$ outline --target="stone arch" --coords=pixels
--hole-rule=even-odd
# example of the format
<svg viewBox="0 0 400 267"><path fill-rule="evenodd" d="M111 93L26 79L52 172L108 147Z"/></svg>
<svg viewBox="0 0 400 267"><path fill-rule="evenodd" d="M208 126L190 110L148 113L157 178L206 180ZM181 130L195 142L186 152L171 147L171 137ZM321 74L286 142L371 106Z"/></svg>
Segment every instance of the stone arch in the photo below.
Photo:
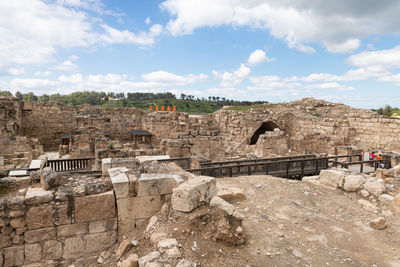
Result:
<svg viewBox="0 0 400 267"><path fill-rule="evenodd" d="M280 128L275 122L269 121L267 122L263 122L260 127L256 130L250 139L250 145L254 145L257 143L259 136L263 134L268 131L274 131L275 128Z"/></svg>

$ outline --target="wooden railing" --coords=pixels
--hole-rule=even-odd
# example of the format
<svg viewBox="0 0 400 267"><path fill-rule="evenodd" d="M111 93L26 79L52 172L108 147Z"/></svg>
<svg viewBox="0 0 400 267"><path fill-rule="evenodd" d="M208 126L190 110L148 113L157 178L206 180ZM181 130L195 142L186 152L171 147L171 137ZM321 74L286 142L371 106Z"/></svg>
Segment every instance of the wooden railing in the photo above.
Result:
<svg viewBox="0 0 400 267"><path fill-rule="evenodd" d="M339 159L344 158L352 159L353 157L357 157L360 155L347 155L323 157L316 157L316 155L304 155L300 156L284 157L247 160L230 161L222 162L215 162L203 164L201 168L185 170L198 175L205 175L215 177L229 177L245 175L259 175L263 174L289 178L292 177L297 178L301 178L306 175L315 175L319 174L320 170L330 168L331 158L338 162Z"/></svg>
<svg viewBox="0 0 400 267"><path fill-rule="evenodd" d="M44 166L52 168L55 171L59 172L64 171L85 170L92 170L93 165L95 160L95 158L77 158L73 159L65 159L47 160L46 165Z"/></svg>

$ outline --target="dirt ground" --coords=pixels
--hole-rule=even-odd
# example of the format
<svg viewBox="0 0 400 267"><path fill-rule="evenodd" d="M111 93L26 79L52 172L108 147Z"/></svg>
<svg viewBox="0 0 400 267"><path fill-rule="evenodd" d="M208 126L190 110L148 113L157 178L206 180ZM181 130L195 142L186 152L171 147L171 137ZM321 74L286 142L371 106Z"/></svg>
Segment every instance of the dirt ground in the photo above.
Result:
<svg viewBox="0 0 400 267"><path fill-rule="evenodd" d="M369 227L369 221L381 215L382 210L388 210L387 206L381 206L378 212L369 212L363 209L356 201L362 197L354 193L347 193L338 189L328 189L304 182L295 180L289 180L267 176L241 176L243 177L217 179L218 184L242 189L245 193L246 199L232 203L240 212L246 216L243 222L243 229L247 236L246 244L234 247L215 242L207 235L178 220L171 220L164 225L164 231L178 240L181 245L182 256L195 262L201 266L400 266L400 218L393 216L388 217L388 228L381 230L375 230ZM144 255L149 250L140 248L139 254Z"/></svg>

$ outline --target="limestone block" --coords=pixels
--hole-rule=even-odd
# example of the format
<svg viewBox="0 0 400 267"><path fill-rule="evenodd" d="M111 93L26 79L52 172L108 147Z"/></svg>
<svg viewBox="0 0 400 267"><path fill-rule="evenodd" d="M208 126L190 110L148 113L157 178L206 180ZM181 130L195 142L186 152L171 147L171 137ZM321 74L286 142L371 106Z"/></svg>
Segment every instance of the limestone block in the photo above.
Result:
<svg viewBox="0 0 400 267"><path fill-rule="evenodd" d="M22 216L26 214L25 213L24 211L10 211L9 216L7 216L11 219L12 218L17 218Z"/></svg>
<svg viewBox="0 0 400 267"><path fill-rule="evenodd" d="M168 238L166 239L160 240L157 245L157 248L161 251L175 247L179 246L178 245L178 243L176 239L174 238Z"/></svg>
<svg viewBox="0 0 400 267"><path fill-rule="evenodd" d="M40 244L39 243L35 243L33 244L26 244L25 247L25 262L28 263L38 262L41 260L42 256L42 249Z"/></svg>
<svg viewBox="0 0 400 267"><path fill-rule="evenodd" d="M102 174L103 176L107 176L108 174L108 169L112 167L111 166L112 158L106 158L102 159Z"/></svg>
<svg viewBox="0 0 400 267"><path fill-rule="evenodd" d="M81 236L76 236L78 237L67 238L64 243L64 246L63 257L66 259L76 258L82 255L84 255L85 251L85 245L83 240Z"/></svg>
<svg viewBox="0 0 400 267"><path fill-rule="evenodd" d="M236 201L245 199L246 197L244 193L241 189L233 187L217 185L218 191L217 196L225 200L226 201Z"/></svg>
<svg viewBox="0 0 400 267"><path fill-rule="evenodd" d="M386 194L383 194L379 196L379 201L384 204L389 204L393 201L394 197L390 195Z"/></svg>
<svg viewBox="0 0 400 267"><path fill-rule="evenodd" d="M156 251L153 251L144 256L140 258L139 259L139 267L145 267L147 263L148 263L159 258L161 256L160 252Z"/></svg>
<svg viewBox="0 0 400 267"><path fill-rule="evenodd" d="M37 205L49 202L53 199L53 192L51 191L47 191L43 189L40 187L29 187L26 193L25 198L25 203L28 205Z"/></svg>
<svg viewBox="0 0 400 267"><path fill-rule="evenodd" d="M217 196L214 196L210 201L210 206L218 208L223 211L225 215L230 216L228 217L232 216L233 219L238 220L240 221L244 219L244 215L243 215L239 212L238 212L234 206L227 202L223 199Z"/></svg>
<svg viewBox="0 0 400 267"><path fill-rule="evenodd" d="M370 202L364 199L359 199L358 202L365 210L370 211L374 211L378 209L377 206L376 206Z"/></svg>
<svg viewBox="0 0 400 267"><path fill-rule="evenodd" d="M147 221L147 219L139 219L135 220L123 220L125 221L119 220L118 223L118 239L124 238L122 237L135 230L140 229L144 229L146 225Z"/></svg>
<svg viewBox="0 0 400 267"><path fill-rule="evenodd" d="M363 187L364 182L365 184L365 179L363 175L349 175L345 177L345 181L343 185L343 189L348 192L353 192L361 190Z"/></svg>
<svg viewBox="0 0 400 267"><path fill-rule="evenodd" d="M385 192L386 192L386 186L384 180L380 179L369 178L367 181L364 185L364 189L370 193L372 195L376 197L380 197L378 196Z"/></svg>
<svg viewBox="0 0 400 267"><path fill-rule="evenodd" d="M375 173L375 177L381 179L385 179L386 177L384 173L385 170L380 168L376 169Z"/></svg>
<svg viewBox="0 0 400 267"><path fill-rule="evenodd" d="M39 206L35 206L29 209L26 215L26 221L28 229L34 229L47 227L52 226L53 222L53 206L48 204L47 204Z"/></svg>
<svg viewBox="0 0 400 267"><path fill-rule="evenodd" d="M132 220L149 218L159 211L163 205L163 201L160 195L153 195L155 196L133 197L125 198L123 199L119 199L117 204L118 208L118 216L119 220Z"/></svg>
<svg viewBox="0 0 400 267"><path fill-rule="evenodd" d="M13 228L21 228L25 227L25 217L21 217L17 218L10 220L10 226Z"/></svg>
<svg viewBox="0 0 400 267"><path fill-rule="evenodd" d="M391 200L390 206L391 210L396 213L399 214L400 212L400 193L396 194L392 201Z"/></svg>
<svg viewBox="0 0 400 267"><path fill-rule="evenodd" d="M115 254L116 254L116 259L118 260L127 252L133 247L133 245L130 239L126 239L122 241L118 247Z"/></svg>
<svg viewBox="0 0 400 267"><path fill-rule="evenodd" d="M206 202L210 200L214 196L217 194L216 180L212 177L202 176L198 176L179 185L177 188L173 189L173 192L171 201L173 209L178 211L189 212L199 206L202 202Z"/></svg>
<svg viewBox="0 0 400 267"><path fill-rule="evenodd" d="M320 173L320 180L319 178L320 183L325 185L337 188L342 188L345 178L345 172L340 170L321 170Z"/></svg>
<svg viewBox="0 0 400 267"><path fill-rule="evenodd" d="M24 197L22 196L17 196L15 197L9 198L7 201L7 207L12 210L21 210L25 208Z"/></svg>
<svg viewBox="0 0 400 267"><path fill-rule="evenodd" d="M89 233L98 233L115 230L117 229L117 219L115 218L113 219L98 221L89 222Z"/></svg>
<svg viewBox="0 0 400 267"><path fill-rule="evenodd" d="M185 259L181 259L177 264L176 267L194 267L197 265Z"/></svg>
<svg viewBox="0 0 400 267"><path fill-rule="evenodd" d="M44 243L43 250L43 255L44 259L49 260L56 260L61 258L62 256L62 243L58 241L54 240L49 240Z"/></svg>
<svg viewBox="0 0 400 267"><path fill-rule="evenodd" d="M371 228L378 230L381 230L387 227L387 220L383 217L379 217L375 219L370 221L370 224Z"/></svg>
<svg viewBox="0 0 400 267"><path fill-rule="evenodd" d="M4 267L14 266L18 266L23 265L24 261L24 246L17 246L15 247L10 247L6 248L3 250L4 256Z"/></svg>
<svg viewBox="0 0 400 267"><path fill-rule="evenodd" d="M108 169L108 172L110 176L116 197L117 199L129 197L129 181L128 177L125 173L128 169L124 167L120 167L122 168L112 168Z"/></svg>
<svg viewBox="0 0 400 267"><path fill-rule="evenodd" d="M56 207L56 212L57 216L56 216L58 219L57 223L58 225L71 224L72 220L72 215L71 213L69 218L68 214L68 208L67 204L63 204Z"/></svg>
<svg viewBox="0 0 400 267"><path fill-rule="evenodd" d="M115 217L115 201L113 191L109 191L101 194L87 196L83 197L79 197L75 198L75 222L87 222L97 220L102 220L109 219Z"/></svg>
<svg viewBox="0 0 400 267"><path fill-rule="evenodd" d="M96 252L100 252L105 249L108 248L114 244L117 240L117 238L116 231L109 231L109 232L90 234L84 235L83 237L85 241L86 245L86 253Z"/></svg>
<svg viewBox="0 0 400 267"><path fill-rule="evenodd" d="M131 254L126 260L122 261L122 262L120 266L121 267L137 267L139 266L138 261L139 259L137 254Z"/></svg>
<svg viewBox="0 0 400 267"><path fill-rule="evenodd" d="M11 240L10 236L7 234L0 234L0 249L2 248L11 246L12 243Z"/></svg>
<svg viewBox="0 0 400 267"><path fill-rule="evenodd" d="M167 174L161 174L163 173L157 174L151 174L143 173L140 178L137 182L137 196L148 196L153 195L168 194L172 193L172 179L171 175Z"/></svg>
<svg viewBox="0 0 400 267"><path fill-rule="evenodd" d="M27 243L34 243L55 238L56 234L56 230L54 227L51 227L47 228L43 228L34 230L30 230L26 231L24 235L26 244Z"/></svg>
<svg viewBox="0 0 400 267"><path fill-rule="evenodd" d="M57 228L57 236L63 237L68 236L72 236L79 235L83 234L88 233L88 224L86 223L74 223L76 224L62 225L58 227Z"/></svg>

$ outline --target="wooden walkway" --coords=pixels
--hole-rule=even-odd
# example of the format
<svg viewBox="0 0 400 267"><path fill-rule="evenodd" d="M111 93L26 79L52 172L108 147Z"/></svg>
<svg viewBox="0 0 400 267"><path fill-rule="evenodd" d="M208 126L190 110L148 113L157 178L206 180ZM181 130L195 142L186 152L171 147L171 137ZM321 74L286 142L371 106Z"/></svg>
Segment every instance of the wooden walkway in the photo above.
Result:
<svg viewBox="0 0 400 267"><path fill-rule="evenodd" d="M357 157L360 155L345 155L341 156L319 157L315 155L302 155L300 156L269 158L218 162L213 162L201 164L202 168L192 169L187 169L185 170L197 175L203 175L215 177L230 177L248 175L260 175L262 174L288 178L301 178L304 176L319 174L320 170L327 169L331 166L332 159L338 160L342 158L349 158L349 160L353 157Z"/></svg>

